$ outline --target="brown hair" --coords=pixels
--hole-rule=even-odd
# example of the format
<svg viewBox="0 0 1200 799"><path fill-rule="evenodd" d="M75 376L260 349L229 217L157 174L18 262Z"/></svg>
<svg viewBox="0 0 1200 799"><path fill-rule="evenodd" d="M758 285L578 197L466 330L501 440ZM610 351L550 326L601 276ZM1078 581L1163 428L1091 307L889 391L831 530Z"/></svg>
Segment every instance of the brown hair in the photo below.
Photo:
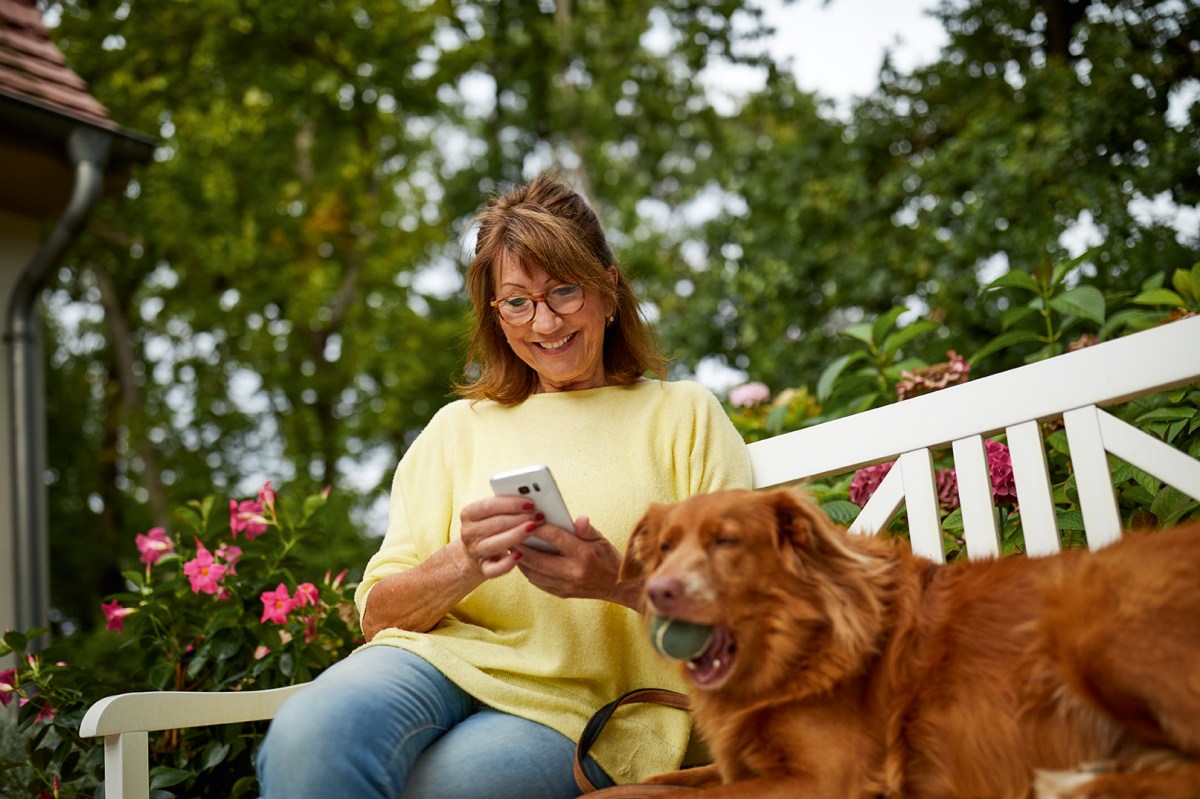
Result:
<svg viewBox="0 0 1200 799"><path fill-rule="evenodd" d="M565 183L545 174L502 195L490 198L476 219L478 230L474 259L467 271L466 282L475 313L468 354L468 374L478 372L474 378L454 386L455 393L469 399L490 399L505 405L519 404L537 390L538 376L508 345L495 310L488 305L495 297L494 272L501 259L514 258L526 272L539 267L555 280L584 287L588 293L615 305L615 321L606 329L603 353L605 376L609 385L631 385L648 372L664 378L667 360L658 348L651 330L638 313L639 303L628 283L619 272L615 287L606 270L617 263L598 219L580 195Z"/></svg>

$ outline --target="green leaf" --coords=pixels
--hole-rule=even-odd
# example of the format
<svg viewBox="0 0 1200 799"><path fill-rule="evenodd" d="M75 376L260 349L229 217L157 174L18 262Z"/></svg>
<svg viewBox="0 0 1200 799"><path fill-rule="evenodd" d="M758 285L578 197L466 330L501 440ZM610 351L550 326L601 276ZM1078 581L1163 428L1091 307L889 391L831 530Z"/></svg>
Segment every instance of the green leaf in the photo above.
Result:
<svg viewBox="0 0 1200 799"><path fill-rule="evenodd" d="M876 342L883 341L888 331L893 328L898 318L908 310L902 306L898 306L892 308L888 311L877 318L872 326L872 336L871 341Z"/></svg>
<svg viewBox="0 0 1200 799"><path fill-rule="evenodd" d="M1179 294L1169 289L1161 288L1144 291L1140 293L1130 300L1131 303L1142 305L1167 305L1175 307L1183 307L1185 304L1183 299Z"/></svg>
<svg viewBox="0 0 1200 799"><path fill-rule="evenodd" d="M961 534L966 529L963 521L961 507L953 511L946 516L942 523L942 529L946 532L954 534Z"/></svg>
<svg viewBox="0 0 1200 799"><path fill-rule="evenodd" d="M1150 509L1158 518L1162 527L1168 527L1178 522L1180 518L1198 504L1187 495L1173 488L1166 486L1155 497Z"/></svg>
<svg viewBox="0 0 1200 799"><path fill-rule="evenodd" d="M829 364L822 372L817 382L816 393L818 402L824 403L829 399L837 379L845 368L851 363L864 357L862 352L857 352L852 354L840 356Z"/></svg>
<svg viewBox="0 0 1200 799"><path fill-rule="evenodd" d="M1046 437L1046 444L1051 447L1054 451L1066 456L1070 456L1070 451L1067 436L1065 430L1060 429L1055 431Z"/></svg>
<svg viewBox="0 0 1200 799"><path fill-rule="evenodd" d="M833 522L840 525L847 525L852 523L857 517L861 511L860 507L852 502L844 500L835 500L822 504L820 507Z"/></svg>
<svg viewBox="0 0 1200 799"><path fill-rule="evenodd" d="M994 353L1019 344L1033 341L1044 342L1044 337L1036 332L1024 330L1019 330L1000 334L988 342L967 360L973 366L985 358Z"/></svg>
<svg viewBox="0 0 1200 799"><path fill-rule="evenodd" d="M1062 314L1081 317L1097 324L1103 324L1105 318L1106 306L1103 293L1094 286L1082 285L1050 298L1049 303L1052 308Z"/></svg>
<svg viewBox="0 0 1200 799"><path fill-rule="evenodd" d="M919 320L899 330L885 339L881 349L882 354L890 359L906 344L919 337L936 331L940 327L937 323L927 320Z"/></svg>
<svg viewBox="0 0 1200 799"><path fill-rule="evenodd" d="M230 744L215 740L211 740L205 748L202 758L202 762L204 770L209 770L225 761L231 749Z"/></svg>
<svg viewBox="0 0 1200 799"><path fill-rule="evenodd" d="M781 432L787 415L788 409L788 405L780 405L772 408L766 416L763 423L766 430L770 435L775 435Z"/></svg>
<svg viewBox="0 0 1200 799"><path fill-rule="evenodd" d="M198 676L207 665L211 656L211 647L205 646L199 649L189 662L186 671L187 678L192 681Z"/></svg>
<svg viewBox="0 0 1200 799"><path fill-rule="evenodd" d="M1172 284L1180 295L1196 305L1200 305L1200 261L1189 270L1183 269L1176 269L1172 277Z"/></svg>
<svg viewBox="0 0 1200 799"><path fill-rule="evenodd" d="M286 651L280 657L280 670L285 676L290 678L294 675L296 667L295 656L291 651Z"/></svg>
<svg viewBox="0 0 1200 799"><path fill-rule="evenodd" d="M1067 275L1081 264L1092 259L1095 253L1098 248L1092 248L1075 257L1058 263L1054 266L1050 280L1051 289L1057 287Z"/></svg>
<svg viewBox="0 0 1200 799"><path fill-rule="evenodd" d="M874 346L873 331L873 325L870 323L859 323L848 327L842 331L842 335L858 340L872 347Z"/></svg>
<svg viewBox="0 0 1200 799"><path fill-rule="evenodd" d="M1016 288L1028 291L1036 295L1041 295L1041 288L1032 275L1019 269L1013 269L997 278L984 287L983 291L989 291L1002 288Z"/></svg>
<svg viewBox="0 0 1200 799"><path fill-rule="evenodd" d="M1200 414L1200 409L1176 407L1164 407L1151 410L1138 416L1135 422L1140 425L1154 421L1190 420Z"/></svg>
<svg viewBox="0 0 1200 799"><path fill-rule="evenodd" d="M151 776L150 789L154 790L171 787L177 785L187 779L191 776L191 772L187 770L165 766L160 766L151 769Z"/></svg>
<svg viewBox="0 0 1200 799"><path fill-rule="evenodd" d="M1081 511L1067 510L1056 510L1056 516L1058 527L1060 532L1073 531L1083 531L1085 528Z"/></svg>
<svg viewBox="0 0 1200 799"><path fill-rule="evenodd" d="M3 638L4 643L14 652L19 654L24 652L28 644L28 638L24 633L14 630L9 630L4 633Z"/></svg>
<svg viewBox="0 0 1200 799"><path fill-rule="evenodd" d="M318 493L309 496L305 498L303 506L302 524L307 523L312 516L326 504L327 498L324 494Z"/></svg>
<svg viewBox="0 0 1200 799"><path fill-rule="evenodd" d="M1036 309L1028 305L1019 305L1010 307L1003 311L1000 316L1001 330L1007 330L1031 315L1037 313Z"/></svg>

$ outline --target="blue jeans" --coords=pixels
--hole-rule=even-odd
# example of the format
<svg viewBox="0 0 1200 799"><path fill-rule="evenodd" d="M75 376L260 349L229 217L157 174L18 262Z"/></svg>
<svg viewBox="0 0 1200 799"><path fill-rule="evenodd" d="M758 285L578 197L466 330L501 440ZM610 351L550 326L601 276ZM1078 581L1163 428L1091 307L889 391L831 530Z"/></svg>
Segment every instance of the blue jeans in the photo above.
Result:
<svg viewBox="0 0 1200 799"><path fill-rule="evenodd" d="M272 723L256 757L263 799L353 797L357 799L450 799L487 796L491 799L568 799L579 795L573 776L574 742L549 727L483 706L420 657L392 646L377 646L356 653L323 672L311 686L287 701ZM589 777L599 788L614 784L589 757L584 766Z"/></svg>

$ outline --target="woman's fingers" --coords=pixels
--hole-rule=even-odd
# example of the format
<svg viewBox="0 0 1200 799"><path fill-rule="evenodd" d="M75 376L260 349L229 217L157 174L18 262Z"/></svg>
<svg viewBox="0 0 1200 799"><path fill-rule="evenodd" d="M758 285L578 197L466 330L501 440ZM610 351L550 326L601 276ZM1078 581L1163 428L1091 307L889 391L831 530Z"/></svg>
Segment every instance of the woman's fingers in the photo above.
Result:
<svg viewBox="0 0 1200 799"><path fill-rule="evenodd" d="M490 497L465 505L461 512L461 537L469 557L484 576L490 578L502 575L512 570L523 555L518 548L524 541L542 522L542 517L531 502L518 497Z"/></svg>

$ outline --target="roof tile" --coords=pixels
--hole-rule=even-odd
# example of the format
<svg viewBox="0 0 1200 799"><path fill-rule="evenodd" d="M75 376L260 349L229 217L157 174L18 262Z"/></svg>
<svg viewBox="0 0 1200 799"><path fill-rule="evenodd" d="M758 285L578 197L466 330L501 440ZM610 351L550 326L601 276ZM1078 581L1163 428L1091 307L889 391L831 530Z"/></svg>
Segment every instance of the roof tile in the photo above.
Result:
<svg viewBox="0 0 1200 799"><path fill-rule="evenodd" d="M52 41L34 0L0 0L0 94L25 100L65 115L82 119L90 123L110 128L116 127L106 108L89 93L86 83L69 67L63 54Z"/></svg>

